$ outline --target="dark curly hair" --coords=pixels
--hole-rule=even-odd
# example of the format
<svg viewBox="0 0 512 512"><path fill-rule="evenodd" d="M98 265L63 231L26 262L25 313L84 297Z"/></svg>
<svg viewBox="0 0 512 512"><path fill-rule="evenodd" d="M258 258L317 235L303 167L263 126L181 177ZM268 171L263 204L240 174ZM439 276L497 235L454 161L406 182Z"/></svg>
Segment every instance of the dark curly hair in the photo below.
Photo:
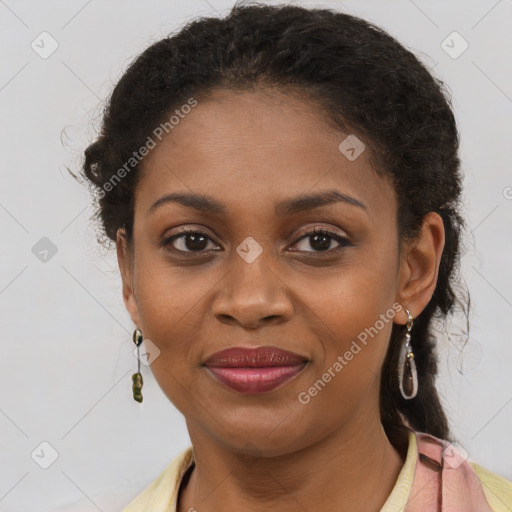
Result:
<svg viewBox="0 0 512 512"><path fill-rule="evenodd" d="M99 206L93 217L101 222L102 232L100 242L114 242L118 228L124 228L128 242L132 244L135 186L140 175L138 162L110 187L105 186L133 155L135 150L143 146L156 127L167 120L175 108L216 89L240 90L261 86L295 91L320 104L327 120L346 132L356 134L370 149L372 165L376 172L391 179L398 199L397 229L401 240L416 237L427 212L436 212L444 219L445 245L440 264L437 285L429 303L413 324L412 339L420 385L417 396L411 400L403 400L397 384L398 353L403 337L403 327L394 324L381 376L380 410L382 425L390 439L406 426L447 440L450 435L448 422L435 386L435 378L438 371L433 322L453 313L457 302L469 309L469 298L462 304L454 292L459 264L461 237L465 225L460 213L461 180L458 155L459 137L449 97L442 82L434 77L416 57L382 29L358 17L328 9L312 9L289 5L272 6L257 4L236 5L225 18L205 17L188 22L180 31L151 45L133 61L113 90L104 112L100 136L86 150L81 176L87 180Z"/></svg>

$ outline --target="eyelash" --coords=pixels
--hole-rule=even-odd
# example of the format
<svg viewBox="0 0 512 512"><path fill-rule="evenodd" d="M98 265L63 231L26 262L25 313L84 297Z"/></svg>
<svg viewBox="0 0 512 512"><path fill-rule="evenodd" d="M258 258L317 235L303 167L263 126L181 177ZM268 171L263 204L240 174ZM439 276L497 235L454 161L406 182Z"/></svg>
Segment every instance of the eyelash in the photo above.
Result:
<svg viewBox="0 0 512 512"><path fill-rule="evenodd" d="M294 245L303 239L317 235L322 235L330 237L340 244L338 247L324 251L293 251L296 252L302 252L318 254L331 254L344 247L352 246L353 244L346 238L334 232L324 228L315 227L314 229L306 230L299 233L298 238ZM202 236L211 240L211 239L207 233L197 228L181 227L178 234L175 234L162 240L160 245L163 247L171 246L174 241L189 234L193 234ZM184 251L173 248L172 249L180 253L195 253L200 254L208 251Z"/></svg>

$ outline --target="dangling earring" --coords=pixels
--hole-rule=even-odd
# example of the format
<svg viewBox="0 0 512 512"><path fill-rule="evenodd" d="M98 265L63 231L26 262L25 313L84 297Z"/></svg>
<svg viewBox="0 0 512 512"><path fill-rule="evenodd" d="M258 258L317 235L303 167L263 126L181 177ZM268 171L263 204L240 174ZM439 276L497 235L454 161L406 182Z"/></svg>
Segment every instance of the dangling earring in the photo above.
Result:
<svg viewBox="0 0 512 512"><path fill-rule="evenodd" d="M416 396L418 388L418 382L416 366L412 349L410 342L411 337L410 333L413 325L413 318L408 309L405 310L408 316L407 329L405 336L405 341L400 348L398 372L399 386L403 398L407 400L414 398Z"/></svg>
<svg viewBox="0 0 512 512"><path fill-rule="evenodd" d="M133 334L133 340L137 347L138 372L132 375L133 387L132 385L133 396L134 400L142 404L143 399L141 391L143 385L143 381L142 376L140 372L140 346L143 341L143 337L142 332L138 329L136 329Z"/></svg>

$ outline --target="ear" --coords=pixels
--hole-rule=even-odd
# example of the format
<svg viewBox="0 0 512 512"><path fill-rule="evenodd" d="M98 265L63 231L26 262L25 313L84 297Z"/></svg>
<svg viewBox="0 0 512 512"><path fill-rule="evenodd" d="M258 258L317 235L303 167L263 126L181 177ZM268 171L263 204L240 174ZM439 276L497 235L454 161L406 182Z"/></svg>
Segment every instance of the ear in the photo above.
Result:
<svg viewBox="0 0 512 512"><path fill-rule="evenodd" d="M124 228L120 228L117 232L116 237L116 246L118 263L120 270L122 281L122 286L123 300L132 320L136 326L140 327L138 308L134 292L133 281L134 283L133 277L134 273L133 268L133 247L129 246Z"/></svg>
<svg viewBox="0 0 512 512"><path fill-rule="evenodd" d="M439 214L430 211L423 219L422 226L417 238L403 244L400 261L399 280L399 287L397 293L397 301L404 308L395 315L395 322L399 324L406 324L408 319L405 308L409 310L413 318L418 317L431 299L436 287L440 262L445 242L445 234L443 221Z"/></svg>

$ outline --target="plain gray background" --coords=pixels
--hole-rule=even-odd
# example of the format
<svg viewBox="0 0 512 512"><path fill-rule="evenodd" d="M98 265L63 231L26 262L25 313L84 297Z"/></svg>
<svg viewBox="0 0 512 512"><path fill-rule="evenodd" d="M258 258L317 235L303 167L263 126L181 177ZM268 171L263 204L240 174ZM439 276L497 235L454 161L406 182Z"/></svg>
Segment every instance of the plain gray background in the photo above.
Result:
<svg viewBox="0 0 512 512"><path fill-rule="evenodd" d="M0 511L19 512L66 510L118 511L150 483L189 441L183 418L168 401L145 366L142 406L131 397L131 375L137 369L131 337L134 327L123 305L115 253L98 247L87 189L73 180L64 167L79 168L81 152L93 138L104 100L131 60L145 48L195 16L224 14L235 2L222 0L166 1L45 1L0 0L1 67L0 72L1 141L0 222L2 241L0 245ZM470 340L461 354L457 333L460 326L451 325L451 335L440 337L441 376L438 385L455 435L474 461L512 480L512 346L509 327L512 314L512 176L510 169L512 94L512 60L509 36L512 32L512 3L508 0L480 1L370 0L339 2L299 2L303 5L331 7L366 18L387 30L423 60L449 86L461 135L461 154L465 176L465 212L472 235L466 242L462 271L472 297ZM45 59L31 47L44 37L47 52L55 39L58 49Z"/></svg>

